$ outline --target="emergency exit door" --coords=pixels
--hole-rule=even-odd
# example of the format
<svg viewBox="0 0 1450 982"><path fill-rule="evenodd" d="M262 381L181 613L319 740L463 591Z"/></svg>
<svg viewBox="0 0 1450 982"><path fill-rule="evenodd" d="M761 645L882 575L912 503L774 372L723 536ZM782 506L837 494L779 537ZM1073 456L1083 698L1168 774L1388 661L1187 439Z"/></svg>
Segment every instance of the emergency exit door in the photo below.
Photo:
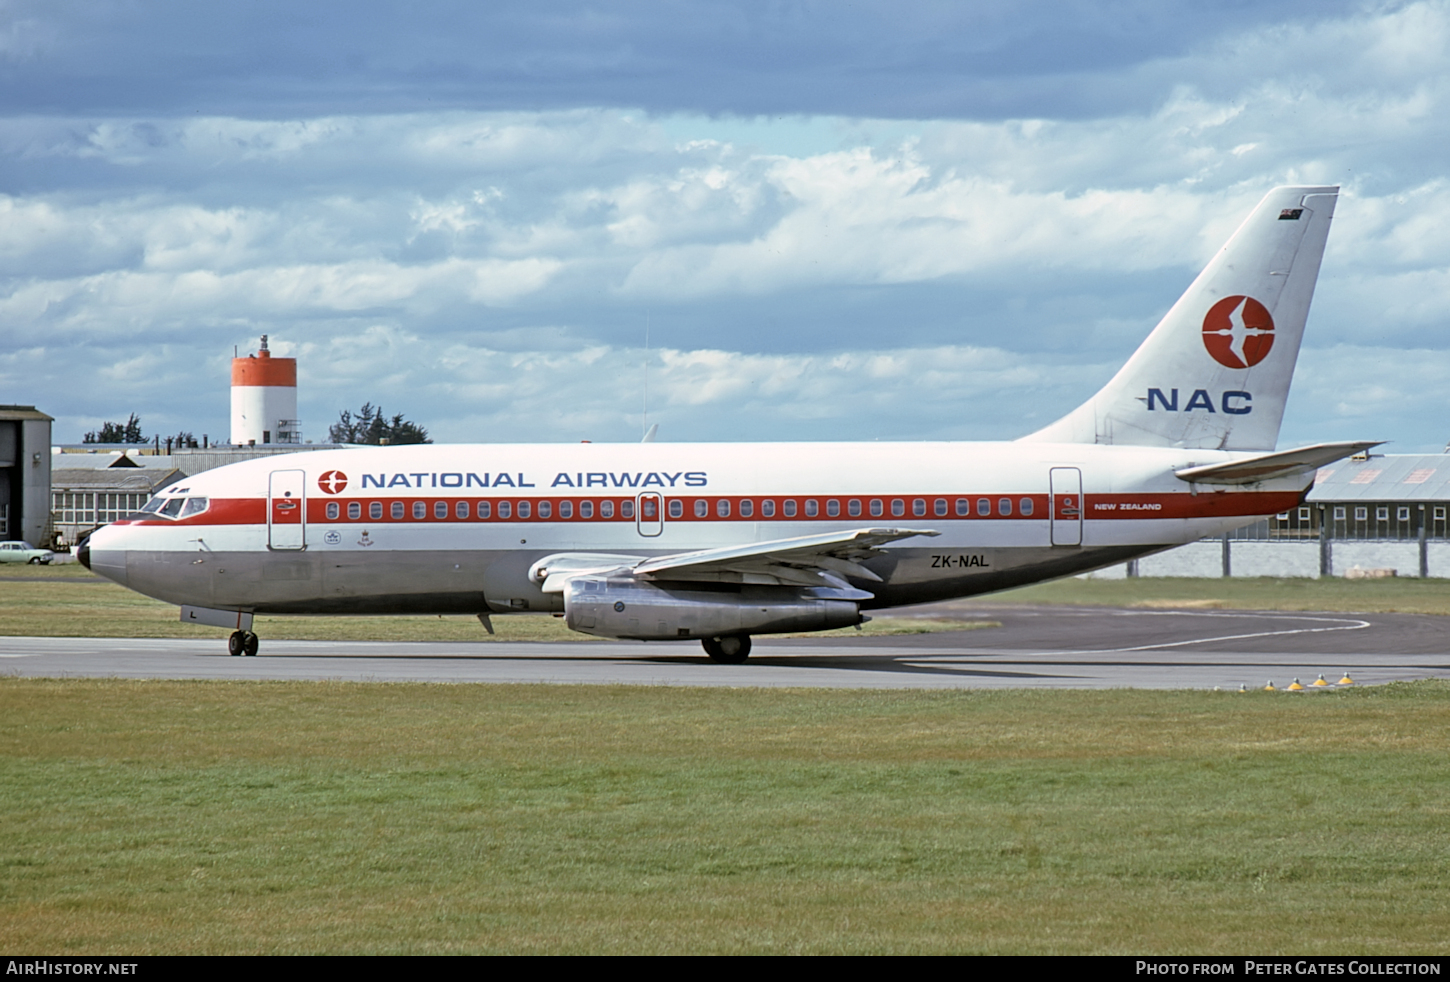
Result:
<svg viewBox="0 0 1450 982"><path fill-rule="evenodd" d="M641 536L652 537L660 535L662 531L663 515L663 506L661 494L652 492L639 494L637 501L637 530Z"/></svg>

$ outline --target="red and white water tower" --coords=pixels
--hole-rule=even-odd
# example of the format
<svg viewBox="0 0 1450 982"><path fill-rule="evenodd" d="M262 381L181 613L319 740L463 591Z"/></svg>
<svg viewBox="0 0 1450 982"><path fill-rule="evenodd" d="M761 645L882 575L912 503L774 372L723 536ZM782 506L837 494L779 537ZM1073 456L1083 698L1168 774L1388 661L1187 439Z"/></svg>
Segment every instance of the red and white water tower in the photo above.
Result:
<svg viewBox="0 0 1450 982"><path fill-rule="evenodd" d="M233 359L231 389L231 442L236 445L296 444L301 442L301 426L297 418L296 359L273 357L268 348L268 336L262 335L260 348L256 354Z"/></svg>

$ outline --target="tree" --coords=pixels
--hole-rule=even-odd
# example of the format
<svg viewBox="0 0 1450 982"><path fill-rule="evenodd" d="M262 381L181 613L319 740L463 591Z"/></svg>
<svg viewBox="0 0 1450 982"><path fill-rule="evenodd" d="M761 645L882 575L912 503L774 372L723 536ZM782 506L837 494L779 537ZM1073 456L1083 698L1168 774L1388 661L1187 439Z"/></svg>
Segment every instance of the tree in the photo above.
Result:
<svg viewBox="0 0 1450 982"><path fill-rule="evenodd" d="M84 434L83 443L92 444L136 444L145 443L148 439L142 434L139 417L133 412L126 423L104 422L99 431L91 431Z"/></svg>
<svg viewBox="0 0 1450 982"><path fill-rule="evenodd" d="M369 402L364 404L355 418L348 410L341 411L339 421L330 427L329 436L330 442L374 445L422 444L433 443L425 428L403 418L402 414L397 414L390 420L384 416L381 406L375 407Z"/></svg>

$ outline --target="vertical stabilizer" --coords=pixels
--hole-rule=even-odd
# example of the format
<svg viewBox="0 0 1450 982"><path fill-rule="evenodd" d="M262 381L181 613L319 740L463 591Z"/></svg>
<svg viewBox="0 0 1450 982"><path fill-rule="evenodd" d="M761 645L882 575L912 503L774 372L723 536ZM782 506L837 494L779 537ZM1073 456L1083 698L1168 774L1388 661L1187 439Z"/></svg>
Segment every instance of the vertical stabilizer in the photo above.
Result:
<svg viewBox="0 0 1450 982"><path fill-rule="evenodd" d="M1056 422L1022 439L1039 442L1087 443L1246 450L1273 450L1276 442L1339 188L1335 187L1279 187L1270 192L1202 272L1115 377L1089 401Z"/></svg>

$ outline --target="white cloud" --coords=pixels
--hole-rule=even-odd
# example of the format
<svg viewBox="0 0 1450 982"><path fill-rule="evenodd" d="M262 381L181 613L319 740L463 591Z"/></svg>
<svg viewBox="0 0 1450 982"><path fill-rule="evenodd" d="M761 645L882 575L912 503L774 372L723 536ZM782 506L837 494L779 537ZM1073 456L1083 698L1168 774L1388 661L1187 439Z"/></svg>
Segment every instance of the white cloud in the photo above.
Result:
<svg viewBox="0 0 1450 982"><path fill-rule="evenodd" d="M1450 6L1418 3L1256 29L1123 69L1121 84L1154 86L1147 111L1010 120L662 119L624 110L356 115L269 120L224 117L0 120L0 154L12 179L0 201L0 386L70 421L130 413L222 433L227 356L264 332L302 358L309 435L319 439L338 410L371 398L421 421L443 439L627 439L641 421L643 325L655 326L650 397L670 439L1017 435L1066 411L1100 385L1270 185L1298 181L1344 184L1289 424L1296 431L1360 422L1355 405L1422 444L1449 393L1434 372L1450 318L1450 181L1442 149L1450 135ZM1399 361L1415 365L1415 397L1395 400ZM1372 365L1384 374L1363 384L1350 377Z"/></svg>

